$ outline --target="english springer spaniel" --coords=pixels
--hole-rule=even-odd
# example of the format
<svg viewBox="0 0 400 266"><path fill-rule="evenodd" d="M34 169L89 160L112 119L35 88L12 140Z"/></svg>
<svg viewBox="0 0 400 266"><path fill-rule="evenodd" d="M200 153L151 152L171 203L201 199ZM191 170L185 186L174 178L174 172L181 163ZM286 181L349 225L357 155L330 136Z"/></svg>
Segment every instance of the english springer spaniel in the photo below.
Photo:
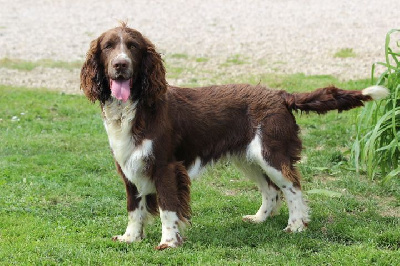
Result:
<svg viewBox="0 0 400 266"><path fill-rule="evenodd" d="M359 91L342 90L334 87L321 88L309 93L291 93L281 90L272 90L260 85L235 84L197 88L181 88L168 85L162 60L154 45L139 32L122 23L119 27L107 31L91 42L81 73L81 88L91 102L99 101L106 130L118 173L122 176L126 187L128 218L128 224L124 235L113 236L113 240L130 243L144 238L144 226L150 217L159 213L162 224L162 238L156 249L161 250L170 247L177 247L183 243L182 229L190 220L190 183L207 164L227 156L247 177L255 182L261 191L262 203L256 214L243 216L245 222L260 223L279 212L282 193L288 205L289 217L285 232L300 232L306 228L310 220L308 207L303 199L300 182L300 174L295 165L300 159L302 144L299 136L299 127L296 123L292 110L322 113L332 110L342 111L361 106L366 101L387 97L388 92L386 88L375 86Z"/></svg>

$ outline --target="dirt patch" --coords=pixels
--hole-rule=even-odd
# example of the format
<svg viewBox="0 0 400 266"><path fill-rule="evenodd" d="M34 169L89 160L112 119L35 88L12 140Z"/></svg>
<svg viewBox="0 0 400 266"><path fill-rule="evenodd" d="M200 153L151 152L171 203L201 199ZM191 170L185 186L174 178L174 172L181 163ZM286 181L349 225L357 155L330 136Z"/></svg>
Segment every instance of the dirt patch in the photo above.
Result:
<svg viewBox="0 0 400 266"><path fill-rule="evenodd" d="M400 218L400 205L398 201L395 197L383 197L373 196L376 201L378 205L378 212L381 216L386 217L395 217Z"/></svg>

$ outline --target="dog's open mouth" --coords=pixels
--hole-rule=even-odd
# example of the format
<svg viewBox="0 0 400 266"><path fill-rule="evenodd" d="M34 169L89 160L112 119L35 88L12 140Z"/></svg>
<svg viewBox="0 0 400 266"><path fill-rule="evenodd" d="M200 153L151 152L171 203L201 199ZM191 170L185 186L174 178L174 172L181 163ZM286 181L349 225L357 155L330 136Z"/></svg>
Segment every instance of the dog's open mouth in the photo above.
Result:
<svg viewBox="0 0 400 266"><path fill-rule="evenodd" d="M130 89L132 86L132 79L126 79L128 80L120 79L115 79L117 80L110 79L110 87L112 94L116 99L121 100L124 102L125 102L129 99L130 95Z"/></svg>

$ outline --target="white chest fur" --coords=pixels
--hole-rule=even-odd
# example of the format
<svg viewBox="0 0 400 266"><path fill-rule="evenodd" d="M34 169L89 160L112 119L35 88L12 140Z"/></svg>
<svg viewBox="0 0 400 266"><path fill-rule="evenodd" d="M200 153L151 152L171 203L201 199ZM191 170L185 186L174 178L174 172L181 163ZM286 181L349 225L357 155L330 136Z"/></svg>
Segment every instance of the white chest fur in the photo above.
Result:
<svg viewBox="0 0 400 266"><path fill-rule="evenodd" d="M136 144L132 134L132 121L135 119L137 102L128 101L124 103L117 100L108 100L103 107L104 119L104 123L108 136L110 145L114 155L114 157L121 167L125 175L138 189L140 196L150 194L155 192L155 188L149 177L145 176L146 165L145 161L152 156L152 140L145 139L138 145Z"/></svg>

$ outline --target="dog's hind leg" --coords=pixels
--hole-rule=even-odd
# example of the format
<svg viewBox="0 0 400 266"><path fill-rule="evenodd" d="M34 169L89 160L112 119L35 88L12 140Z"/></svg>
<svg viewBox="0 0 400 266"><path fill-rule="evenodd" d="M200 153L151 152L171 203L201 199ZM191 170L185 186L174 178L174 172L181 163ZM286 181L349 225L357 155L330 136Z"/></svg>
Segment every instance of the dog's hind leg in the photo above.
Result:
<svg viewBox="0 0 400 266"><path fill-rule="evenodd" d="M306 203L303 198L300 183L294 180L299 178L299 174L297 170L288 166L282 165L281 170L275 169L277 168L270 166L265 160L262 164L263 170L267 173L271 180L273 182L281 189L288 205L289 214L288 224L284 231L291 232L300 232L306 229L310 220L309 217L309 209Z"/></svg>
<svg viewBox="0 0 400 266"><path fill-rule="evenodd" d="M310 220L309 213L309 209L306 203L303 198L301 189L299 181L300 179L300 174L297 169L292 166L285 165L283 164L281 168L283 178L287 180L282 181L281 187L286 199L288 205L289 213L289 218L287 227L284 230L288 232L298 232L302 231L307 228L308 224ZM276 175L277 180L280 180L280 176Z"/></svg>
<svg viewBox="0 0 400 266"><path fill-rule="evenodd" d="M242 164L244 163L235 162L235 164L239 170L241 170L245 176L256 183L261 193L262 197L262 203L259 209L255 215L246 215L241 218L245 221L255 223L259 223L263 222L270 216L278 215L281 205L281 194L279 189L269 178L258 165L248 164L249 165Z"/></svg>
<svg viewBox="0 0 400 266"><path fill-rule="evenodd" d="M292 157L284 153L284 151L277 149L273 149L274 152L271 152L271 144L263 148L260 135L256 135L254 139L250 144L247 153L248 159L253 161L259 165L270 179L283 193L288 205L289 213L288 224L284 231L293 232L298 232L303 231L307 227L309 220L309 210L302 196L300 184L300 174L292 164ZM296 142L292 142L293 146L299 144Z"/></svg>
<svg viewBox="0 0 400 266"><path fill-rule="evenodd" d="M310 220L309 217L309 209L306 203L303 198L301 189L299 181L300 176L297 170L289 166L283 165L281 166L281 170L279 170L265 162L263 162L263 168L264 170L275 184L280 188L283 193L287 203L289 211L289 215L288 224L284 231L291 232L300 232L306 229Z"/></svg>
<svg viewBox="0 0 400 266"><path fill-rule="evenodd" d="M160 243L156 248L158 250L162 250L166 248L179 246L183 244L182 230L189 222L191 212L190 209L190 179L184 166L181 163L175 162L163 167L159 167L154 175L154 179L156 187L158 203L162 227L162 235Z"/></svg>

